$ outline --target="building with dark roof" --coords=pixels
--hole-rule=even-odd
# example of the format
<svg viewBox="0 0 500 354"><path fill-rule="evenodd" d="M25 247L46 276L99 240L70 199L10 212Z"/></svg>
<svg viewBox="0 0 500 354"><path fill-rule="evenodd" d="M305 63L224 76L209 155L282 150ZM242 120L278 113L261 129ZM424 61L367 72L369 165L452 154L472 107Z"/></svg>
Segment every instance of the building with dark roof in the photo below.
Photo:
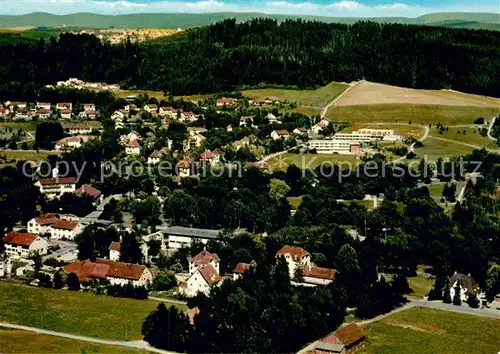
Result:
<svg viewBox="0 0 500 354"><path fill-rule="evenodd" d="M316 345L314 352L317 354L337 354L352 353L361 344L365 341L366 337L362 328L355 323L351 323L346 326L341 328L321 339Z"/></svg>

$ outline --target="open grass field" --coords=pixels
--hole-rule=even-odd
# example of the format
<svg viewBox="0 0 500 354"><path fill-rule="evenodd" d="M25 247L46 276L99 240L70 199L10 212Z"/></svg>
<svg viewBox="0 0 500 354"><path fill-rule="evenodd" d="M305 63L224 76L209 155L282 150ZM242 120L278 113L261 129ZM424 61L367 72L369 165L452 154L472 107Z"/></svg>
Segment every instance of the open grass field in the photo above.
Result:
<svg viewBox="0 0 500 354"><path fill-rule="evenodd" d="M470 154L474 149L474 148L457 143L446 141L439 140L429 136L423 141L423 147L414 149L417 155L417 159L419 160L426 155L429 161L436 161L439 157L443 158Z"/></svg>
<svg viewBox="0 0 500 354"><path fill-rule="evenodd" d="M53 155L58 155L62 153L61 151L50 151L52 152L42 151L38 152L30 150L0 150L0 156L5 156L9 160L13 159L17 160L32 161L46 160L48 156Z"/></svg>
<svg viewBox="0 0 500 354"><path fill-rule="evenodd" d="M448 127L448 131L444 131L443 134L439 134L438 129L434 127L430 129L429 136L433 136L439 138L443 138L474 145L487 148L495 149L499 148L494 141L486 137L481 136L479 132L479 128L465 127Z"/></svg>
<svg viewBox="0 0 500 354"><path fill-rule="evenodd" d="M29 121L27 122L0 122L0 127L4 127L8 128L19 129L26 131L34 131L36 130L37 122L35 121Z"/></svg>
<svg viewBox="0 0 500 354"><path fill-rule="evenodd" d="M336 106L368 105L381 104L393 104L397 103L454 106L492 106L498 108L500 105L500 99L496 99L485 97L465 94L451 91L431 90L422 90L399 87L370 82L362 82L354 87L336 102Z"/></svg>
<svg viewBox="0 0 500 354"><path fill-rule="evenodd" d="M440 198L441 199L444 186L446 185L441 183L439 184L432 184L428 186L427 187L429 191L430 196L437 202L439 203Z"/></svg>
<svg viewBox="0 0 500 354"><path fill-rule="evenodd" d="M248 90L242 91L242 94L253 99L263 99L267 97L274 97L282 101L296 102L298 107L294 111L299 111L304 108L310 109L309 113L316 112L315 114L321 110L321 108L327 104L349 87L349 85L345 84L332 82L330 84L314 90L301 90L279 89L272 88Z"/></svg>
<svg viewBox="0 0 500 354"><path fill-rule="evenodd" d="M435 279L428 278L421 276L417 276L413 277L408 277L408 282L412 290L412 292L408 295L420 298L422 298L427 295L434 285L435 281Z"/></svg>
<svg viewBox="0 0 500 354"><path fill-rule="evenodd" d="M148 314L156 308L159 302L151 300L140 300L120 298L81 292L73 292L65 290L58 290L34 288L8 283L0 283L0 321L52 330L62 332L99 338L119 340L138 340L143 339L140 332L142 323Z"/></svg>
<svg viewBox="0 0 500 354"><path fill-rule="evenodd" d="M424 136L425 130L424 126L417 125L413 125L405 124L407 125L399 124L394 124L388 123L384 124L354 123L352 123L341 132L349 133L353 131L365 128L378 129L394 129L395 134L407 137L413 137L418 139Z"/></svg>
<svg viewBox="0 0 500 354"><path fill-rule="evenodd" d="M345 106L334 106L329 109L325 117L334 122L365 123L387 122L396 123L407 123L411 121L414 124L427 125L430 123L434 125L439 122L447 125L472 124L475 119L482 116L488 120L495 115L499 113L500 107L460 106L448 106L417 104L409 104L394 103L390 104L359 105ZM352 90L347 93L350 94Z"/></svg>
<svg viewBox="0 0 500 354"><path fill-rule="evenodd" d="M290 205L292 210L297 210L302 201L302 197L287 197L287 199Z"/></svg>
<svg viewBox="0 0 500 354"><path fill-rule="evenodd" d="M344 169L350 166L348 165L354 166L358 164L356 156L352 155L324 154L301 154L285 153L278 157L270 159L268 162L271 170L275 171L278 170L286 170L289 165L294 164L302 169L313 169L322 164L337 164L343 166Z"/></svg>
<svg viewBox="0 0 500 354"><path fill-rule="evenodd" d="M73 353L77 354L85 352L90 353L116 354L123 353L148 353L145 351L135 350L130 348L97 344L53 336L40 334L18 330L9 330L0 328L0 347L3 353L31 353L35 354L58 353Z"/></svg>
<svg viewBox="0 0 500 354"><path fill-rule="evenodd" d="M117 98L125 98L129 96L135 96L141 94L147 94L150 98L154 97L160 100L165 98L165 97L162 91L142 90L120 90L114 93Z"/></svg>
<svg viewBox="0 0 500 354"><path fill-rule="evenodd" d="M499 349L500 327L500 320L466 315L433 309L421 308L416 307L394 314L384 319L366 326L365 331L367 338L367 344L356 353L363 354L455 354L459 353L476 354L497 353Z"/></svg>

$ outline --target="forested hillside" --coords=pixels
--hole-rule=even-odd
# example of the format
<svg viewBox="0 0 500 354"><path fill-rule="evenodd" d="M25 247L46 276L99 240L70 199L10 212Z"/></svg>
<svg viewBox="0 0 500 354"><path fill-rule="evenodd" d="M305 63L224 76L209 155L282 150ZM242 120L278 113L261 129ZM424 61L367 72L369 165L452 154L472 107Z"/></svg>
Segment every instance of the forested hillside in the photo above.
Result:
<svg viewBox="0 0 500 354"><path fill-rule="evenodd" d="M49 43L3 45L0 61L0 79L4 87L8 81L23 83L18 87L23 91L27 83L46 84L70 77L78 77L92 81L120 82L126 87L160 89L177 95L231 90L238 87L263 83L311 87L325 84L331 81L349 81L362 79L406 87L439 89L447 87L462 91L495 96L500 92L500 33L495 32L395 24L379 24L371 22L361 22L351 25L296 21L277 22L271 19L258 19L244 23L228 20L210 26L190 30L183 34L144 44L125 44L118 46L100 43L94 36L63 34L58 41L51 39Z"/></svg>

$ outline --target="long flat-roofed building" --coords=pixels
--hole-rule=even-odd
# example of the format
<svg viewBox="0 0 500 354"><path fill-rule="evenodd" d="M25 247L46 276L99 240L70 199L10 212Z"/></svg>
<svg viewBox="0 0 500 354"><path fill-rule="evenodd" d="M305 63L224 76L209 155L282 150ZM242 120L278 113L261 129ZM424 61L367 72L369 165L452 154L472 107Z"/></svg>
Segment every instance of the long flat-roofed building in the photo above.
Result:
<svg viewBox="0 0 500 354"><path fill-rule="evenodd" d="M191 228L178 226L162 227L161 226L156 228L163 233L165 237L165 241L168 248L174 249L178 249L184 247L190 247L194 239L204 244L207 244L209 240L215 239L219 238L219 234L220 230L207 229Z"/></svg>
<svg viewBox="0 0 500 354"><path fill-rule="evenodd" d="M347 154L356 155L360 153L360 145L359 143L346 140L328 139L322 140L312 140L308 141L309 149L315 149L318 154Z"/></svg>

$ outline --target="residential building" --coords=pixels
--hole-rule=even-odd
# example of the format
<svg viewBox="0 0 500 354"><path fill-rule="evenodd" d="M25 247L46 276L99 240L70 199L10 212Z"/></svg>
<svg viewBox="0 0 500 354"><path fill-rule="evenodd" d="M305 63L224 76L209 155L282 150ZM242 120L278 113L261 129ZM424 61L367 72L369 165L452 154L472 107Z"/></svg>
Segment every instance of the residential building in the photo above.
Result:
<svg viewBox="0 0 500 354"><path fill-rule="evenodd" d="M311 258L310 253L301 247L285 245L276 253L276 258L283 257L287 263L289 271L289 274L291 279L295 278L298 269L304 267L309 267L311 264Z"/></svg>
<svg viewBox="0 0 500 354"><path fill-rule="evenodd" d="M145 111L151 114L156 114L158 110L158 106L155 104L147 104L143 107L144 111Z"/></svg>
<svg viewBox="0 0 500 354"><path fill-rule="evenodd" d="M283 139L287 139L290 135L290 133L286 130L280 129L282 130L274 130L270 135L273 140Z"/></svg>
<svg viewBox="0 0 500 354"><path fill-rule="evenodd" d="M16 111L15 112L13 120L26 120L31 119L31 117L29 111L26 109L21 108Z"/></svg>
<svg viewBox="0 0 500 354"><path fill-rule="evenodd" d="M72 103L70 102L61 102L56 104L56 109L61 111L63 110L67 110L72 111Z"/></svg>
<svg viewBox="0 0 500 354"><path fill-rule="evenodd" d="M460 292L460 297L461 301L465 303L469 296L475 297L479 300L483 295L479 286L477 282L473 279L471 275L466 275L461 273L455 272L448 280L446 285L442 288L443 294L446 290L446 287L448 287L450 292L451 299L454 299L457 286L458 285Z"/></svg>
<svg viewBox="0 0 500 354"><path fill-rule="evenodd" d="M214 267L218 275L220 272L220 260L217 254L208 252L205 248L199 253L195 256L190 259L189 266L189 274L192 275L200 265L209 264Z"/></svg>
<svg viewBox="0 0 500 354"><path fill-rule="evenodd" d="M236 105L237 101L236 99L232 98L228 98L222 97L224 98L217 99L216 102L216 106L218 107L227 106L231 106Z"/></svg>
<svg viewBox="0 0 500 354"><path fill-rule="evenodd" d="M50 231L51 239L60 240L67 240L74 241L75 237L82 232L82 228L77 221L60 220L56 220L56 221L52 223L50 227Z"/></svg>
<svg viewBox="0 0 500 354"><path fill-rule="evenodd" d="M96 206L101 204L103 200L103 196L102 194L99 190L88 184L84 184L76 190L75 189L75 194L79 196L83 196L88 195L93 198L94 202L92 203Z"/></svg>
<svg viewBox="0 0 500 354"><path fill-rule="evenodd" d="M63 110L59 110L61 117L61 119L64 119L71 120L72 116L72 110L66 109L61 109Z"/></svg>
<svg viewBox="0 0 500 354"><path fill-rule="evenodd" d="M346 140L339 140L335 139L312 140L308 140L307 144L310 149L315 149L318 154L344 154L359 155L361 152L360 144Z"/></svg>
<svg viewBox="0 0 500 354"><path fill-rule="evenodd" d="M9 109L2 107L0 107L0 117L3 117L4 118L8 116L10 112Z"/></svg>
<svg viewBox="0 0 500 354"><path fill-rule="evenodd" d="M39 119L46 119L50 118L51 114L51 113L50 109L39 109L38 111L38 115Z"/></svg>
<svg viewBox="0 0 500 354"><path fill-rule="evenodd" d="M150 155L148 158L147 163L150 164L157 164L160 162L161 158L168 155L168 151L171 150L172 145L172 141L170 140L169 139L168 144L169 145L167 148L163 148L159 150L154 150Z"/></svg>
<svg viewBox="0 0 500 354"><path fill-rule="evenodd" d="M59 151L64 150L72 150L81 147L84 141L83 137L77 136L70 136L72 137L67 137L57 141L54 148Z"/></svg>
<svg viewBox="0 0 500 354"><path fill-rule="evenodd" d="M87 104L83 104L83 110L86 111L95 111L96 109L96 108L95 104L91 103L85 103Z"/></svg>
<svg viewBox="0 0 500 354"><path fill-rule="evenodd" d="M51 103L45 102L37 102L36 107L39 111L42 110L49 110L50 112L51 107Z"/></svg>
<svg viewBox="0 0 500 354"><path fill-rule="evenodd" d="M170 227L158 228L165 236L166 241L169 249L179 249L185 247L190 247L195 240L205 245L207 244L209 240L217 240L219 237L220 230L204 229L183 227L179 226L172 226Z"/></svg>
<svg viewBox="0 0 500 354"><path fill-rule="evenodd" d="M112 241L109 247L109 259L113 261L119 261L121 253L121 242L117 241Z"/></svg>
<svg viewBox="0 0 500 354"><path fill-rule="evenodd" d="M111 119L115 121L118 119L123 120L125 118L125 114L120 110L115 110L111 116Z"/></svg>
<svg viewBox="0 0 500 354"><path fill-rule="evenodd" d="M232 132L233 130L233 128L231 124L229 124L228 126L227 124L226 131L228 132Z"/></svg>
<svg viewBox="0 0 500 354"><path fill-rule="evenodd" d="M280 121L275 115L270 112L269 112L266 117L268 120L270 124L277 123L281 122Z"/></svg>
<svg viewBox="0 0 500 354"><path fill-rule="evenodd" d="M28 233L32 233L33 234L42 236L50 233L50 227L53 223L60 219L54 214L44 214L46 215L41 215L30 220L27 224L27 229Z"/></svg>
<svg viewBox="0 0 500 354"><path fill-rule="evenodd" d="M241 116L240 119L239 126L251 126L253 122L253 118L250 116Z"/></svg>
<svg viewBox="0 0 500 354"><path fill-rule="evenodd" d="M354 323L351 323L326 336L317 342L314 350L314 354L345 354L352 353L365 341L366 337L362 328L358 325Z"/></svg>
<svg viewBox="0 0 500 354"><path fill-rule="evenodd" d="M93 120L96 119L98 114L97 111L93 110L83 110L85 111L81 111L78 115L79 118L84 119L89 119Z"/></svg>
<svg viewBox="0 0 500 354"><path fill-rule="evenodd" d="M217 154L209 150L206 151L200 155L200 161L204 161L208 162L212 165L216 164L220 162L220 155Z"/></svg>
<svg viewBox="0 0 500 354"><path fill-rule="evenodd" d="M176 166L177 170L177 175L180 177L187 177L195 174L194 167L195 167L191 159L187 158L186 159L179 161Z"/></svg>
<svg viewBox="0 0 500 354"><path fill-rule="evenodd" d="M153 277L147 266L109 260L107 259L97 258L95 262L88 260L81 261L69 264L62 267L61 270L64 274L68 275L72 273L76 274L80 282L92 279L107 279L111 285L125 285L129 283L135 286L146 286L152 283Z"/></svg>
<svg viewBox="0 0 500 354"><path fill-rule="evenodd" d="M200 293L207 295L210 293L210 289L214 286L221 284L222 278L218 273L216 269L210 264L200 264L196 269L192 275L187 279L187 286L183 292L185 296L189 297L193 297Z"/></svg>
<svg viewBox="0 0 500 354"><path fill-rule="evenodd" d="M12 262L10 257L6 256L0 256L0 277L7 277L11 275L12 271Z"/></svg>
<svg viewBox="0 0 500 354"><path fill-rule="evenodd" d="M41 193L47 196L48 199L58 198L65 193L72 193L76 191L75 183L76 179L73 177L61 177L57 178L45 178L41 179L34 184L39 188Z"/></svg>
<svg viewBox="0 0 500 354"><path fill-rule="evenodd" d="M125 112L130 113L132 111L137 111L138 109L138 107L134 104L129 104L124 107Z"/></svg>
<svg viewBox="0 0 500 354"><path fill-rule="evenodd" d="M235 281L241 278L246 271L248 271L248 270L256 267L256 265L253 261L252 263L238 263L232 272L234 282Z"/></svg>
<svg viewBox="0 0 500 354"><path fill-rule="evenodd" d="M197 120L197 119L194 113L189 111L185 111L187 112L182 112L180 116L181 116L180 119L181 122L193 122Z"/></svg>
<svg viewBox="0 0 500 354"><path fill-rule="evenodd" d="M7 106L11 112L15 110L16 106L17 108L18 109L27 109L27 103L25 102L11 101L7 101L5 104L6 108Z"/></svg>
<svg viewBox="0 0 500 354"><path fill-rule="evenodd" d="M491 306L493 309L500 310L500 293L496 295L492 303L491 302Z"/></svg>
<svg viewBox="0 0 500 354"><path fill-rule="evenodd" d="M302 274L303 282L307 284L314 285L327 285L333 282L334 278L335 278L336 270L334 269L318 267L310 266L304 266L302 269Z"/></svg>
<svg viewBox="0 0 500 354"><path fill-rule="evenodd" d="M299 128L295 128L293 131L294 134L302 135L303 134L307 134L307 129L303 127L297 127Z"/></svg>
<svg viewBox="0 0 500 354"><path fill-rule="evenodd" d="M11 257L15 259L20 258L26 259L32 256L36 253L43 255L47 254L48 244L46 240L39 236L34 234L11 231L7 235L3 240L5 247L5 251L6 255Z"/></svg>
<svg viewBox="0 0 500 354"><path fill-rule="evenodd" d="M163 106L159 108L159 115L162 116L166 116L170 118L175 119L178 117L178 110L173 108L174 107L167 106Z"/></svg>
<svg viewBox="0 0 500 354"><path fill-rule="evenodd" d="M127 155L137 156L140 155L140 146L138 140L129 140L125 145L125 151Z"/></svg>
<svg viewBox="0 0 500 354"><path fill-rule="evenodd" d="M329 121L323 119L312 127L311 129L313 133L318 134L322 132L323 130L324 129L330 124Z"/></svg>

